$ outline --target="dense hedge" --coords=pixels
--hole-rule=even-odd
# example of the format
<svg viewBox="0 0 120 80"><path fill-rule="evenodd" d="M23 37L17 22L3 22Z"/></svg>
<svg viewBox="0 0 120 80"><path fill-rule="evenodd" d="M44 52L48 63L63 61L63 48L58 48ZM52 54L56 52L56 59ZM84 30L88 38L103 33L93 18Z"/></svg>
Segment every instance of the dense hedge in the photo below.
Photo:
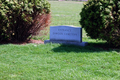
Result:
<svg viewBox="0 0 120 80"><path fill-rule="evenodd" d="M84 6L81 13L80 14L81 18L80 23L87 33L87 35L94 39L100 39L105 40L110 44L117 47L118 46L120 46L120 1L118 0L89 0L88 2L84 3Z"/></svg>
<svg viewBox="0 0 120 80"><path fill-rule="evenodd" d="M36 34L36 32L40 31L41 28L48 26L49 22L50 24L49 18L50 20L50 4L45 0L0 0L0 41L6 40L6 41L10 40L15 41L24 41L29 39L34 35L32 34Z"/></svg>

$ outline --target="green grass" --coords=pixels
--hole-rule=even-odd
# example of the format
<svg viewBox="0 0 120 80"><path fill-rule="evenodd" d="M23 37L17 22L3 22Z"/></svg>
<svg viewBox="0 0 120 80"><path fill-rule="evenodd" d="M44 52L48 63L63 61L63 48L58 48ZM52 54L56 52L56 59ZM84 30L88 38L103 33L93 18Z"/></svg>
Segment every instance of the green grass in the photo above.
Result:
<svg viewBox="0 0 120 80"><path fill-rule="evenodd" d="M50 1L51 5L52 23L51 25L55 25L53 26L58 25L69 25L80 26L79 22L80 18L80 14L79 16L81 9L83 6L81 2L75 2L71 1L73 2L69 1L70 2L66 1L58 1L60 2L56 1Z"/></svg>
<svg viewBox="0 0 120 80"><path fill-rule="evenodd" d="M5 44L1 44L0 47L0 80L120 80L120 49L118 48L113 48L111 47L103 41L101 40L97 41L86 36L86 34L83 30L83 41L84 41L88 42L88 46L83 47L70 45L50 44L45 44L47 45L41 44L29 44L23 45ZM80 9L77 7L78 3L64 2L50 2L52 5L52 15L57 14L57 10L58 10L65 15L69 14L66 12L71 12L69 13L75 12L73 8L73 10L70 8L75 7L76 11L78 11L77 14L81 9L83 4L79 4L80 8ZM66 10L64 14L61 8L56 8L55 6L59 7L63 7L63 5L69 5L69 7L65 9L65 7L63 10ZM44 39L49 39L49 34L47 35L42 35L42 38L39 37L35 39L41 39L46 40ZM57 21L53 20L52 24L50 25L59 25ZM46 30L41 31L43 34L47 33ZM51 18L57 20L57 18L55 17ZM75 24L76 26L80 24ZM63 22L66 20L62 19L64 20Z"/></svg>
<svg viewBox="0 0 120 80"><path fill-rule="evenodd" d="M119 50L115 51L117 50L108 49L110 50L105 50L101 48L96 48L91 45L85 47L81 47L69 45L51 44L43 45L45 44L38 45L34 44L20 45L6 44L8 45L1 45L0 48L0 80L97 80L95 79L102 80L119 80L120 78L120 52Z"/></svg>

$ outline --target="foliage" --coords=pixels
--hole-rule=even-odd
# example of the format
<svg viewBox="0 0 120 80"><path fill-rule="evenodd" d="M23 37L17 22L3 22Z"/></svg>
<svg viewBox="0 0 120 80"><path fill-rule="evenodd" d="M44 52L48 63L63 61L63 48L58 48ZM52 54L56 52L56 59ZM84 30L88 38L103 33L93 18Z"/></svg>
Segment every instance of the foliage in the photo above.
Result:
<svg viewBox="0 0 120 80"><path fill-rule="evenodd" d="M118 47L116 46L120 46L120 1L118 0L89 0L89 1L85 3L81 13L80 14L81 18L80 23L87 33L87 35L94 39L99 39L106 40L109 44L113 44L111 45Z"/></svg>
<svg viewBox="0 0 120 80"><path fill-rule="evenodd" d="M41 28L45 27L49 24L50 12L50 4L45 0L0 0L0 41L7 40L20 41L24 41L30 39L35 33L36 35L36 32L40 31Z"/></svg>

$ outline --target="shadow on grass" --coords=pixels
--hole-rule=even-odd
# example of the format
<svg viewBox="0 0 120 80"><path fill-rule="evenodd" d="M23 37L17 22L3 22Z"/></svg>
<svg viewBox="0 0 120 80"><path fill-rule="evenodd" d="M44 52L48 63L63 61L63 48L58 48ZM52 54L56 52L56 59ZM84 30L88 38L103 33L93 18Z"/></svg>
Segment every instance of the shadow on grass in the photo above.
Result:
<svg viewBox="0 0 120 80"><path fill-rule="evenodd" d="M88 45L84 47L71 45L61 45L58 47L51 49L55 52L101 52L108 51L106 52L115 51L120 52L120 47L118 48L113 48L115 47L108 45L110 44L104 43L88 43Z"/></svg>

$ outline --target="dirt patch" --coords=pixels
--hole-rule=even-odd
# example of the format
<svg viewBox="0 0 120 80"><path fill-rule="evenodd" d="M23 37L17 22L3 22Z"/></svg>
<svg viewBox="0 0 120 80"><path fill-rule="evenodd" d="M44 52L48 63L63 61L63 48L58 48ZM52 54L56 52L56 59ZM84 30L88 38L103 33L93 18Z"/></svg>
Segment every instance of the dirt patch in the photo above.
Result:
<svg viewBox="0 0 120 80"><path fill-rule="evenodd" d="M31 43L42 44L44 44L44 41L40 40L34 40L32 39L28 42Z"/></svg>
<svg viewBox="0 0 120 80"><path fill-rule="evenodd" d="M22 42L14 41L6 41L0 42L0 44L14 44L23 45L31 43L40 44L44 44L44 41L40 40L36 40L30 39L30 40Z"/></svg>

